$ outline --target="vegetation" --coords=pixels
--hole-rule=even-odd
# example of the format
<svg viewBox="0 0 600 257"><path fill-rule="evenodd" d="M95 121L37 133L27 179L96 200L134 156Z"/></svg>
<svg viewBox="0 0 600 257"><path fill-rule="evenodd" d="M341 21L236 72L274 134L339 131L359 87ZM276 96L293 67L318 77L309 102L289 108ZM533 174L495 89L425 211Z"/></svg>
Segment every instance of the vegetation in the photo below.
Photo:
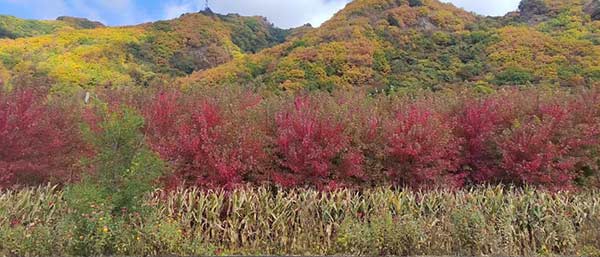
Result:
<svg viewBox="0 0 600 257"><path fill-rule="evenodd" d="M599 68L597 32L599 23L583 10L583 1L525 1L521 6L521 12L497 18L481 17L435 0L411 1L405 0L391 1L355 0L319 28L290 38L286 43L250 57L234 61L211 70L199 71L182 80L184 84L201 85L248 83L261 87L283 90L313 89L330 90L336 88L363 87L385 92L414 88L438 89L452 85L487 83L495 85L522 85L527 84L573 86L591 85L597 83L595 77L589 75Z"/></svg>
<svg viewBox="0 0 600 257"><path fill-rule="evenodd" d="M31 21L0 15L0 84L0 256L189 255L577 255L600 256L600 203L597 191L600 186L600 33L597 0L523 0L519 11L502 17L481 17L436 0L355 0L319 28L278 29L261 17L216 14L208 10L170 20L125 27L107 27L85 19L61 17L56 21Z"/></svg>
<svg viewBox="0 0 600 257"><path fill-rule="evenodd" d="M600 80L598 20L594 18L594 6L587 1L571 0L569 4L558 0L524 0L519 11L502 17L481 17L436 0L355 0L319 28L303 28L287 31L276 28L263 18L215 14L209 10L182 16L178 19L122 28L98 28L98 24L82 19L63 17L53 22L19 20L11 17L4 17L5 29L11 38L42 35L37 37L0 41L0 69L5 83L20 84L41 79L52 86L55 92L72 92L78 88L92 89L99 86L114 87L135 85L148 87L175 81L187 86L237 84L249 84L270 90L330 90L363 87L375 92L389 92L418 88L434 89L465 84L472 85L485 83L497 86L531 84L535 85L586 86L597 84ZM91 30L77 30L81 28L96 28ZM75 29L56 29L63 26Z"/></svg>
<svg viewBox="0 0 600 257"><path fill-rule="evenodd" d="M532 185L554 191L591 188L599 186L598 149L600 134L600 92L596 89L566 91L551 89L506 89L484 95L473 90L451 91L440 93L424 92L406 96L368 96L363 92L313 93L264 97L248 90L223 87L182 92L174 89L163 89L149 95L147 90L109 90L91 97L106 102L98 107L83 106L77 103L64 105L50 102L40 105L33 103L34 93L30 90L18 90L2 95L0 109L1 168L3 181L6 187L22 184L34 185L52 182L63 184L86 177L88 171L106 175L113 192L116 184L129 183L127 178L118 183L114 179L124 176L121 172L141 171L128 179L140 182L154 177L160 169L159 157L174 170L163 177L168 189L183 185L230 189L249 184L255 185L274 184L290 188L306 186L321 189L344 187L364 188L393 185L418 189L437 187L465 187L484 184ZM82 121L84 129L81 134L75 129Z"/></svg>
<svg viewBox="0 0 600 257"><path fill-rule="evenodd" d="M0 15L0 38L9 38L13 39L17 38L39 36L54 33L60 30L87 29L102 27L105 26L100 23L81 18L68 17L66 16L60 17L55 21L48 21L26 20L20 19L13 16Z"/></svg>
<svg viewBox="0 0 600 257"><path fill-rule="evenodd" d="M358 193L352 190L338 190L326 193L311 190L273 191L264 187L237 190L230 192L189 189L168 192L158 191L146 197L143 204L157 210L124 219L114 219L101 213L102 207L92 205L92 214L86 217L92 229L81 237L68 218L73 209L64 201L63 192L50 186L19 191L6 191L0 197L0 240L0 254L26 256L58 254L69 256L82 255L81 249L86 249L88 255L236 255L240 254L305 255L489 255L568 255L597 256L598 250L599 196L592 192L575 195L567 193L551 194L530 189L517 190L499 187L453 192L442 190L424 192L400 191L381 188Z"/></svg>
<svg viewBox="0 0 600 257"><path fill-rule="evenodd" d="M72 93L82 88L91 89L101 86L108 87L118 87L138 85L145 87L163 83L174 77L217 66L244 55L273 45L284 40L287 32L274 27L261 17L243 17L235 15L219 15L208 12L188 14L171 21L163 21L131 27L111 28L100 28L81 30L59 30L55 33L41 36L11 40L0 40L0 70L6 70L3 79L5 84L19 86L44 79L44 83L58 93ZM57 22L73 24L85 28L95 27L89 21L61 16Z"/></svg>

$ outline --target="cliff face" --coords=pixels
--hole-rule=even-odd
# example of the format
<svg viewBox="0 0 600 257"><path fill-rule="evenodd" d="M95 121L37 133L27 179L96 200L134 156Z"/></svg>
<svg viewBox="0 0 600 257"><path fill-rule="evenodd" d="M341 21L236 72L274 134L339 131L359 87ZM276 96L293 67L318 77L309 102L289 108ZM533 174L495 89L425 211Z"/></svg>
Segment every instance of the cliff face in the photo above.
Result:
<svg viewBox="0 0 600 257"><path fill-rule="evenodd" d="M586 5L584 11L591 16L592 20L600 20L600 0L592 0L591 2Z"/></svg>
<svg viewBox="0 0 600 257"><path fill-rule="evenodd" d="M522 0L519 6L519 13L522 20L531 24L536 24L544 21L549 18L550 8L546 4L545 0Z"/></svg>

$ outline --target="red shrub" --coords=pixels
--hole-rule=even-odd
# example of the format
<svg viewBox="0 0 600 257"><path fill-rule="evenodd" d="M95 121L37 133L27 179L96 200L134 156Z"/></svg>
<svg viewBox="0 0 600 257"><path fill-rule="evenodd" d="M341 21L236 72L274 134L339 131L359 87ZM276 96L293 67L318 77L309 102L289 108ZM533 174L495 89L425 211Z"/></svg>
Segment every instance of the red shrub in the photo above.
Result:
<svg viewBox="0 0 600 257"><path fill-rule="evenodd" d="M51 181L58 182L65 182L71 179L70 172L77 156L75 154L80 143L75 124L70 118L67 113L44 103L45 99L41 96L29 90L20 90L10 93L5 93L0 88L0 186L25 185L35 185Z"/></svg>
<svg viewBox="0 0 600 257"><path fill-rule="evenodd" d="M174 165L176 172L173 178L177 183L183 183L187 185L220 186L228 188L244 182L249 182L250 171L256 171L261 161L265 159L262 138L256 134L263 133L247 121L248 111L258 103L256 96L250 95L239 96L242 99L218 99L233 108L230 112L225 110L216 102L205 97L183 97L177 94L167 93L160 93L156 97L154 102L146 108L147 130L151 147L165 159Z"/></svg>
<svg viewBox="0 0 600 257"><path fill-rule="evenodd" d="M349 138L344 132L343 124L335 120L333 115L323 113L322 107L307 97L297 97L294 102L293 108L278 113L276 117L276 150L282 170L275 174L275 181L279 184L286 186L313 185L320 187L329 183L337 178L341 183L351 177L361 177L363 157L359 152L355 151L344 153L349 144Z"/></svg>
<svg viewBox="0 0 600 257"><path fill-rule="evenodd" d="M395 118L390 121L386 130L388 137L387 142L388 164L394 182L401 185L415 187L439 185L454 185L460 182L460 177L452 176L458 169L460 161L460 140L453 135L451 123L434 111L422 106L412 105L405 110L398 112Z"/></svg>
<svg viewBox="0 0 600 257"><path fill-rule="evenodd" d="M459 125L457 129L459 133L464 139L463 153L464 157L462 165L468 174L468 180L477 183L490 183L497 179L498 174L501 170L499 166L500 155L495 144L495 139L505 129L509 127L515 115L514 110L514 106L511 101L503 97L494 96L481 100L467 100L464 104L463 109L459 115L458 122Z"/></svg>
<svg viewBox="0 0 600 257"><path fill-rule="evenodd" d="M552 189L570 189L573 185L574 179L580 175L581 166L590 162L586 149L597 144L597 131L591 138L589 133L593 132L582 126L573 117L574 111L568 104L543 104L539 107L538 114L519 121L498 140L498 145L503 157L501 166L505 173L502 181L518 184L525 184L540 185Z"/></svg>

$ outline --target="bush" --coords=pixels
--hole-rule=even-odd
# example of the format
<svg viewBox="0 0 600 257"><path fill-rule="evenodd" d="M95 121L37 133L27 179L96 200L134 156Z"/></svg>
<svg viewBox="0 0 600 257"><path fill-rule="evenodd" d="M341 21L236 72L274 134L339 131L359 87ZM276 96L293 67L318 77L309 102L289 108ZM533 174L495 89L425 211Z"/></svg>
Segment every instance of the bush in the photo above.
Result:
<svg viewBox="0 0 600 257"><path fill-rule="evenodd" d="M467 181L474 183L492 183L497 182L500 170L497 163L501 155L498 151L495 144L496 136L511 125L512 120L518 115L514 111L516 107L514 103L510 100L512 96L501 97L494 95L480 100L470 100L466 101L458 114L458 124L461 124L458 130L458 134L464 139L463 154L463 168L467 174Z"/></svg>
<svg viewBox="0 0 600 257"><path fill-rule="evenodd" d="M255 94L226 92L218 98L193 94L187 97L174 93L161 92L155 97L153 103L147 106L144 112L148 120L147 132L149 136L149 144L163 158L175 167L175 173L171 180L174 185L184 184L189 185L224 187L229 188L247 182L260 180L259 167L266 157L263 149L264 131L257 122L251 122L252 113L261 100Z"/></svg>
<svg viewBox="0 0 600 257"><path fill-rule="evenodd" d="M279 158L280 172L276 173L274 179L279 185L288 186L310 185L323 186L336 181L341 182L350 177L362 177L362 169L363 157L360 152L352 151L346 152L349 146L350 138L346 135L343 124L332 115L324 112L324 108L308 97L297 97L292 106L278 113L276 117L276 153Z"/></svg>
<svg viewBox="0 0 600 257"><path fill-rule="evenodd" d="M460 178L453 176L458 170L460 151L460 139L455 137L452 131L452 124L446 120L438 113L423 106L413 105L405 109L400 110L387 126L385 134L388 135L387 148L388 163L392 179L395 183L405 186L419 187L441 185L452 185L460 182Z"/></svg>
<svg viewBox="0 0 600 257"><path fill-rule="evenodd" d="M84 134L95 151L95 155L88 163L92 170L83 180L82 184L76 185L72 188L84 190L77 194L77 190L73 191L76 196L72 198L74 203L80 202L89 192L97 192L98 196L83 202L85 208L90 204L98 204L94 198L109 199L107 205L113 208L113 212L125 209L139 212L141 197L155 188L155 182L165 172L165 165L160 158L145 146L145 136L141 133L144 125L144 118L131 109L126 107L109 108L106 104L99 103L93 108L87 110L87 123L83 125ZM91 191L86 187L92 187Z"/></svg>
<svg viewBox="0 0 600 257"><path fill-rule="evenodd" d="M49 182L60 183L70 182L74 179L73 169L78 153L81 148L81 141L71 114L57 107L48 105L42 95L32 90L18 90L7 92L0 88L0 187L9 187L15 185L37 185Z"/></svg>
<svg viewBox="0 0 600 257"><path fill-rule="evenodd" d="M505 172L505 182L521 184L541 185L551 189L570 189L582 166L589 162L584 149L590 146L596 145L596 135L588 137L582 133L579 126L572 119L572 110L565 104L553 104L551 105L541 105L538 114L517 121L499 138L498 147L503 157L501 167Z"/></svg>
<svg viewBox="0 0 600 257"><path fill-rule="evenodd" d="M120 226L131 218L144 211L144 197L155 188L158 178L163 175L165 168L163 161L145 146L145 138L142 132L144 122L143 118L130 108L118 106L109 106L99 102L86 111L86 123L82 125L84 133L95 152L94 158L85 161L91 169L83 178L80 183L69 186L65 192L65 199L71 211L62 225L66 229L65 233L72 236L68 246L70 254L83 256L108 254L117 251L115 247L120 235L112 232L118 231Z"/></svg>
<svg viewBox="0 0 600 257"><path fill-rule="evenodd" d="M529 71L521 68L514 67L510 67L496 74L496 76L493 83L499 85L523 85L528 84L534 82L535 78L533 74Z"/></svg>

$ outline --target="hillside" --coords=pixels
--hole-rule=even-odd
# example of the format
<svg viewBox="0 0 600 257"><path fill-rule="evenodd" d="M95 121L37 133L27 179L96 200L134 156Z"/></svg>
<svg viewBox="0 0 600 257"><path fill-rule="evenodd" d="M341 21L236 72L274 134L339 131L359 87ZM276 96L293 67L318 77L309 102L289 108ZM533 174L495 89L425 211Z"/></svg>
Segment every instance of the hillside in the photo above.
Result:
<svg viewBox="0 0 600 257"><path fill-rule="evenodd" d="M286 43L259 53L210 70L196 72L183 80L183 84L202 85L229 84L252 84L269 88L286 90L303 88L328 90L356 86L388 91L404 88L438 88L454 85L474 85L487 87L493 85L545 84L567 86L589 85L600 82L600 21L596 21L599 8L598 1L582 0L524 0L520 5L520 11L508 14L504 17L482 17L436 0L355 0L319 28L291 39Z"/></svg>
<svg viewBox="0 0 600 257"><path fill-rule="evenodd" d="M0 32L13 39L0 39L0 80L7 85L47 85L58 91L69 91L100 86L147 86L169 84L175 80L184 85L251 85L269 90L317 89L330 91L339 88L359 87L381 92L420 88L435 89L468 85L484 89L507 85L550 85L572 87L599 84L600 77L600 0L522 0L518 10L503 17L483 17L437 0L355 0L318 28L304 27L288 30L277 29L263 17L244 17L236 14L220 15L209 10L183 15L177 19L124 27L109 27L84 19L62 17L54 21L30 21L7 16L0 17Z"/></svg>
<svg viewBox="0 0 600 257"><path fill-rule="evenodd" d="M0 38L9 38L13 39L17 38L37 36L54 33L60 30L79 29L88 29L104 27L102 23L91 21L87 19L64 16L62 16L53 21L44 21L20 19L14 16L0 15Z"/></svg>
<svg viewBox="0 0 600 257"><path fill-rule="evenodd" d="M244 17L237 15L217 15L208 10L203 12L183 15L177 19L144 24L127 27L94 27L93 24L79 19L64 17L55 22L23 21L29 25L11 27L32 28L18 35L31 36L38 34L48 34L34 37L11 39L0 39L0 78L5 84L20 85L51 85L55 91L71 91L80 88L90 88L98 86L118 86L135 85L146 86L167 81L174 77L213 67L282 42L286 35L287 31L276 28L262 17ZM70 29L57 29L67 24L78 24Z"/></svg>

